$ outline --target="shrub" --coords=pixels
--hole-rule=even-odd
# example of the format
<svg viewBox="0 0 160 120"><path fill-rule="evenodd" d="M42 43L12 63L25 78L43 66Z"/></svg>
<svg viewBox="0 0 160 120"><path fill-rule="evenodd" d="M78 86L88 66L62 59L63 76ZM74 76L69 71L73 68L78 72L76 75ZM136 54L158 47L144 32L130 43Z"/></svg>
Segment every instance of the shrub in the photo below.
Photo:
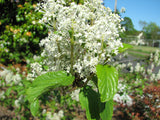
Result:
<svg viewBox="0 0 160 120"><path fill-rule="evenodd" d="M39 45L40 39L41 39L47 36L47 28L43 25L37 22L42 18L42 14L36 11L35 12L36 3L33 3L30 1L27 2L12 3L10 1L9 4L7 4L8 2L5 3L3 7L4 9L1 14L2 14L1 18L0 19L1 24L0 26L2 29L0 39L0 47L1 45L0 51L0 55L1 59L0 62L6 63L13 62L21 62L28 57L33 57L33 54L40 54L41 51ZM7 7L11 7L13 9L9 9L11 10L11 13L9 13L10 11L7 11Z"/></svg>

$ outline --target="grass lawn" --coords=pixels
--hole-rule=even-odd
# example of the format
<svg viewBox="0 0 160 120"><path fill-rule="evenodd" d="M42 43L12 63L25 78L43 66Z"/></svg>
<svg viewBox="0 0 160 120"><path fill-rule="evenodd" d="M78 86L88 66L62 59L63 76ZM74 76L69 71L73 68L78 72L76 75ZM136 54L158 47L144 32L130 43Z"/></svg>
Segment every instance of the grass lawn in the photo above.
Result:
<svg viewBox="0 0 160 120"><path fill-rule="evenodd" d="M160 50L160 48L145 46L133 46L133 48L127 50L129 54L139 57L144 57L149 56L149 55L157 50Z"/></svg>

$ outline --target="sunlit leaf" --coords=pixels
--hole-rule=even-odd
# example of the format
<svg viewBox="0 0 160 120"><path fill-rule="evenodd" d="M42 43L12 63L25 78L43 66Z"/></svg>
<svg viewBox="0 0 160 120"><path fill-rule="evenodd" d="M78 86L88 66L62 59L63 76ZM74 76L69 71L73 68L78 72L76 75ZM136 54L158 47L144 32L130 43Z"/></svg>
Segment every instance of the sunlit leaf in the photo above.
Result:
<svg viewBox="0 0 160 120"><path fill-rule="evenodd" d="M33 102L36 99L42 94L50 90L51 89L63 86L66 86L71 85L74 80L74 77L70 75L64 71L58 71L54 72L49 72L40 76L37 77L33 82L31 87L29 87L29 89L27 91L27 97L29 101L29 102Z"/></svg>
<svg viewBox="0 0 160 120"><path fill-rule="evenodd" d="M39 104L39 100L37 100L33 101L30 105L30 109L33 116L36 116L39 112L39 106L40 108Z"/></svg>
<svg viewBox="0 0 160 120"><path fill-rule="evenodd" d="M127 50L128 49L132 48L133 46L132 45L123 43L123 47L119 47L118 49L120 54L121 53Z"/></svg>
<svg viewBox="0 0 160 120"><path fill-rule="evenodd" d="M111 99L113 99L114 96L117 91L118 81L118 72L114 67L107 65L97 65L96 69L97 73L98 81L98 88L101 96L100 97L102 102L105 102Z"/></svg>

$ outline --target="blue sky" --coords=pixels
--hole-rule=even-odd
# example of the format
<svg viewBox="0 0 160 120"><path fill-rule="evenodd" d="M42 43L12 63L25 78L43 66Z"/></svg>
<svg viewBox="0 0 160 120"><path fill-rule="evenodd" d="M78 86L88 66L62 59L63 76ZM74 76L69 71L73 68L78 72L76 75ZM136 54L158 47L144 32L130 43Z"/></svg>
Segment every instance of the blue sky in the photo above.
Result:
<svg viewBox="0 0 160 120"><path fill-rule="evenodd" d="M160 0L117 0L117 9L120 10L123 6L126 10L126 12L125 13L121 13L122 17L129 17L131 18L134 25L135 29L140 30L141 30L141 28L139 24L139 21L154 22L159 26L160 26ZM114 10L114 6L115 0L104 0L104 3L106 7L110 7L113 11Z"/></svg>

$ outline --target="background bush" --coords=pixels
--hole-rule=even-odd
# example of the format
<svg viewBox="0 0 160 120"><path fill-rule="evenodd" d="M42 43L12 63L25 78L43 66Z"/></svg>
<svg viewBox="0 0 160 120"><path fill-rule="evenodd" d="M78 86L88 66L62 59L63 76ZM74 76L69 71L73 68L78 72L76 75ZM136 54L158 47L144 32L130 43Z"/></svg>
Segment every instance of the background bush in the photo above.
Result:
<svg viewBox="0 0 160 120"><path fill-rule="evenodd" d="M36 5L38 1L36 0L19 0L19 2L13 1L15 2L9 1L5 1L4 3L0 3L1 10L0 13L0 59L1 57L0 62L4 63L15 62L21 62L25 59L29 57L33 57L33 54L40 54L39 41L45 37L46 37L48 32L46 27L38 22L39 18L40 20L42 16L42 14L36 11L35 12Z"/></svg>

